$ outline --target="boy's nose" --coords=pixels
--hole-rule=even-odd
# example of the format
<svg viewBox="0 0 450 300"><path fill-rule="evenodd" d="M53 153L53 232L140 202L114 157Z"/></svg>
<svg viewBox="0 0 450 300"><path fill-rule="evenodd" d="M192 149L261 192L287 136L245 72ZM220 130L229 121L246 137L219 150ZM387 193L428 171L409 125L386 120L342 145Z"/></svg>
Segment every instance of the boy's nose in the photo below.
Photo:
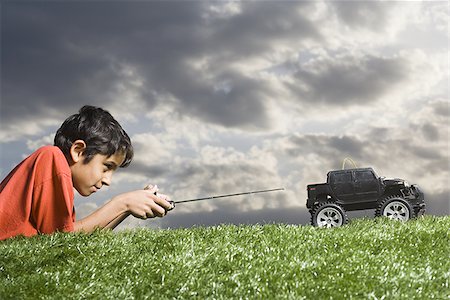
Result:
<svg viewBox="0 0 450 300"><path fill-rule="evenodd" d="M102 183L103 185L110 186L111 181L111 177L112 176L108 175L104 177L103 176Z"/></svg>

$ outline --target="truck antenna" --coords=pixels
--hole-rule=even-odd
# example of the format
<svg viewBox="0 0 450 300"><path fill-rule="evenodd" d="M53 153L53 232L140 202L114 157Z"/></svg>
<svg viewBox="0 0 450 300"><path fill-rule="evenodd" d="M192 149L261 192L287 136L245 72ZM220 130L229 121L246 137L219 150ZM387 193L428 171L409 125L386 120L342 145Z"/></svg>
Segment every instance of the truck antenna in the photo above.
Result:
<svg viewBox="0 0 450 300"><path fill-rule="evenodd" d="M347 162L349 162L353 164L354 168L357 168L357 166L355 162L349 157L345 157L347 158L344 158L342 166L343 171L345 168L346 161Z"/></svg>

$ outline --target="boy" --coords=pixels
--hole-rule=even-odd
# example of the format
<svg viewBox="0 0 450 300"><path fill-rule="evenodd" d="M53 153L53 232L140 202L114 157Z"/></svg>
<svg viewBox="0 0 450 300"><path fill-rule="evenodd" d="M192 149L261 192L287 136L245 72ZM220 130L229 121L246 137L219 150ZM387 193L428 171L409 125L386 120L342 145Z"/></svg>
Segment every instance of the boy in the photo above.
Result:
<svg viewBox="0 0 450 300"><path fill-rule="evenodd" d="M118 167L127 167L133 158L133 149L129 137L116 120L105 110L91 106L83 106L79 112L66 119L57 132L54 141L54 146L43 146L19 164L0 184L0 241L18 235L31 236L42 233L49 234L58 231L78 231L91 232L97 228L114 228L131 214L135 217L143 219L150 217L163 217L167 211L173 208L166 195L157 194L157 186L118 195L84 219L75 221L74 200L74 187L81 196L88 196L100 189L104 185L110 186L112 175Z"/></svg>

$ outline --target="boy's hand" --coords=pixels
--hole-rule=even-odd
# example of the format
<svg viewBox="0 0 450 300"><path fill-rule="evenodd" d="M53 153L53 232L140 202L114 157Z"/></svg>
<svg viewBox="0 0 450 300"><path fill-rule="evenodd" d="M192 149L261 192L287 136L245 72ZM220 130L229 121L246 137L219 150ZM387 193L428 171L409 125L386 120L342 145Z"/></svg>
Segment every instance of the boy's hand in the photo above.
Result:
<svg viewBox="0 0 450 300"><path fill-rule="evenodd" d="M123 194L121 195L124 197L126 206L128 211L135 217L143 219L158 217L163 217L167 211L173 208L173 205L169 202L170 198L165 195L157 193L158 189L157 186L148 186L143 190L139 190Z"/></svg>
<svg viewBox="0 0 450 300"><path fill-rule="evenodd" d="M167 209L166 207L165 209L166 213L171 210L175 208L175 204L170 198L170 197L164 194L162 194L158 193L159 189L158 189L157 185L154 186L150 184L143 189L153 191L156 196L165 200L170 203L171 206Z"/></svg>

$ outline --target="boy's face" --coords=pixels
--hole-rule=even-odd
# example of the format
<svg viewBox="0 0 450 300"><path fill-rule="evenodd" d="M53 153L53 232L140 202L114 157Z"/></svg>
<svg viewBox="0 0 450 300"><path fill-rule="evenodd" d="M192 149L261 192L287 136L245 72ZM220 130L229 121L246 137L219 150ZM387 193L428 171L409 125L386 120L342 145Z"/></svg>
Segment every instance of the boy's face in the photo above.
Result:
<svg viewBox="0 0 450 300"><path fill-rule="evenodd" d="M84 164L84 156L77 162L71 166L73 186L81 196L88 196L100 189L104 185L110 185L113 172L120 166L124 159L124 155L120 154L115 154L109 157L101 154L97 154L86 164Z"/></svg>

